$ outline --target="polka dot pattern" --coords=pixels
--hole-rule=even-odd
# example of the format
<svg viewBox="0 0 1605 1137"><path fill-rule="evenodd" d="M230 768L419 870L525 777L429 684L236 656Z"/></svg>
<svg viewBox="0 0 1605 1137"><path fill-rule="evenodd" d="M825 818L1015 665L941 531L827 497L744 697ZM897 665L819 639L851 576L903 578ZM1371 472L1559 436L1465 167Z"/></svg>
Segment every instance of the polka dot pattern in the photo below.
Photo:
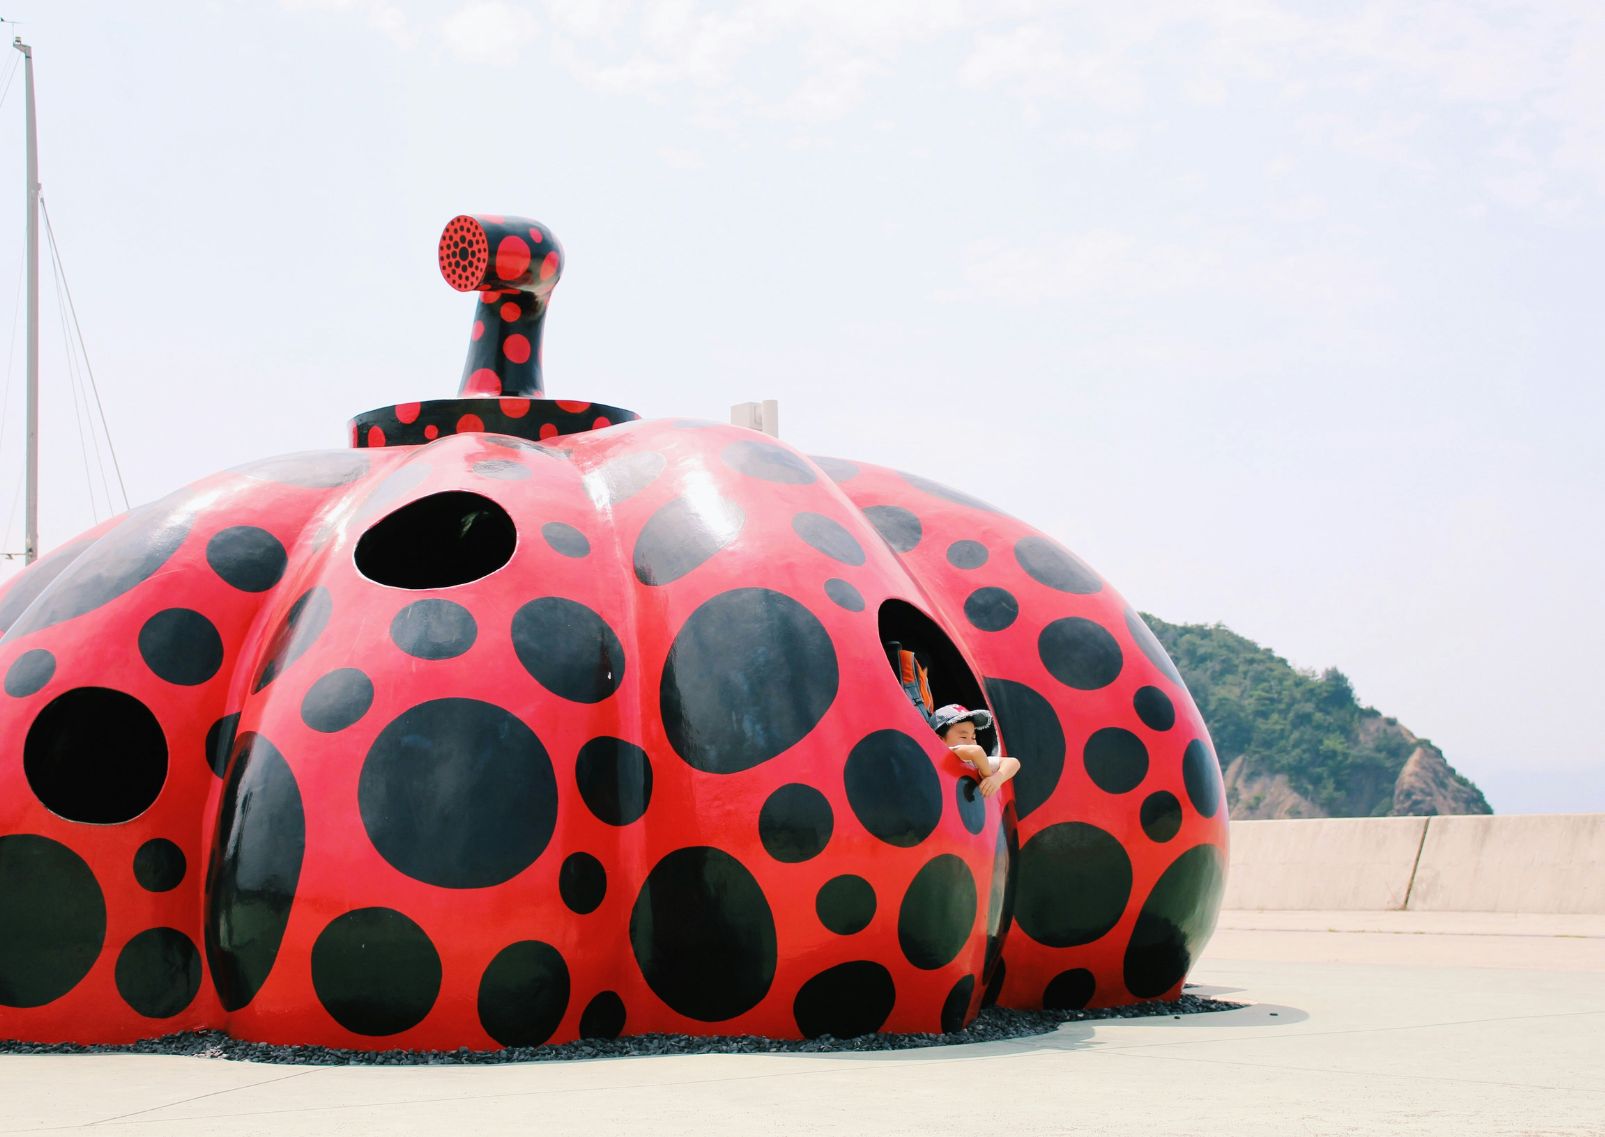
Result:
<svg viewBox="0 0 1605 1137"><path fill-rule="evenodd" d="M28 834L0 835L0 926L8 930L0 939L0 1006L23 1008L43 1006L70 992L87 974L98 958L106 935L106 903L100 887L87 862L69 847L46 837Z"/></svg>
<svg viewBox="0 0 1605 1137"><path fill-rule="evenodd" d="M874 889L864 878L851 874L845 874L828 880L820 889L816 898L816 913L821 923L829 930L839 935L853 935L865 929L874 917L877 905Z"/></svg>
<svg viewBox="0 0 1605 1137"><path fill-rule="evenodd" d="M941 783L922 745L905 733L890 729L874 732L857 743L849 753L844 769L845 789L851 809L863 828L884 843L903 848L918 846L930 836L941 819L943 796Z"/></svg>
<svg viewBox="0 0 1605 1137"><path fill-rule="evenodd" d="M432 1008L441 987L442 967L438 951L421 926L401 912L386 907L369 907L348 912L330 922L316 939L311 952L311 977L318 1000L336 1023L355 1034L373 1037L392 1036L419 1024Z"/></svg>
<svg viewBox="0 0 1605 1137"><path fill-rule="evenodd" d="M681 1015L698 1022L713 1023L728 1020L756 1006L768 992L778 964L774 916L758 880L735 857L712 847L688 847L669 854L652 867L632 910L629 930L632 952L651 991Z"/></svg>
<svg viewBox="0 0 1605 1137"><path fill-rule="evenodd" d="M538 277L552 250L527 226L528 282L479 290L485 397L385 407L355 432L353 453L262 462L138 516L147 547L174 518L184 533L158 569L99 607L0 643L0 731L21 740L56 699L89 683L138 696L162 761L153 803L120 824L115 849L83 840L25 788L17 808L51 826L83 861L103 915L100 938L78 947L94 963L59 1005L81 1007L91 981L107 1026L125 1036L251 1007L232 1021L294 1023L315 1041L363 1047L528 1045L656 1031L795 1034L960 1029L978 1007L1124 1002L1186 970L1208 928L1186 923L1217 904L1202 853L1154 887L1189 849L1219 850L1227 824L1214 759L1196 711L1124 601L1052 541L964 495L864 463L805 460L780 443L718 424L614 423L598 404L507 392L509 342L544 307ZM427 496L477 494L506 512L517 563L446 586L408 593L355 572L352 545L386 516ZM939 698L987 706L1022 773L990 799L921 725L885 666L879 640L902 637L901 605L915 606L955 648L974 690L947 660L932 674ZM124 520L0 588L0 621L28 620L84 558L133 519ZM54 965L60 944L15 963L19 948L0 946L0 1013L14 975ZM208 678L207 636L157 635L191 612L213 629L222 655ZM126 672L110 675L82 645L93 635L125 645ZM682 518L643 546L647 524L672 503L691 501ZM24 908L0 854L0 911ZM185 937L184 905L204 897L200 940ZM541 913L536 924L485 920L484 911ZM195 824L198 801L215 802L221 827ZM741 517L729 541L706 521Z"/></svg>
<svg viewBox="0 0 1605 1137"><path fill-rule="evenodd" d="M896 988L891 973L881 963L865 960L855 960L833 966L808 980L797 993L792 1008L798 1031L806 1038L832 1037L840 1039L852 1038L878 1031L890 1014L896 998Z"/></svg>
<svg viewBox="0 0 1605 1137"><path fill-rule="evenodd" d="M6 670L3 682L3 688L6 694L15 698L23 698L35 694L48 685L56 670L56 662L52 653L44 649L33 649L18 656Z"/></svg>
<svg viewBox="0 0 1605 1137"><path fill-rule="evenodd" d="M731 773L755 767L779 755L810 733L836 698L839 675L833 642L818 619L803 605L780 592L756 587L723 592L696 608L673 638L660 686L659 699L664 730L674 751L692 767L709 773ZM770 692L788 692L784 699L770 696ZM729 708L742 708L737 716Z"/></svg>
<svg viewBox="0 0 1605 1137"><path fill-rule="evenodd" d="M446 888L486 888L506 881L530 866L544 851L554 831L558 809L556 779L548 753L538 737L523 721L497 705L478 700L452 697L424 701L400 715L379 732L363 762L357 790L362 823L375 848L395 869L416 880Z"/></svg>
<svg viewBox="0 0 1605 1137"><path fill-rule="evenodd" d="M496 955L486 969L480 983L477 1002L478 1017L485 1030L499 1045L510 1047L540 1046L552 1036L567 1011L571 989L570 972L562 955L552 944L530 939L509 945Z"/></svg>
<svg viewBox="0 0 1605 1137"><path fill-rule="evenodd" d="M158 926L139 933L124 946L118 956L114 974L117 990L125 1002L139 1015L155 1019L171 1018L186 1009L199 991L201 972L199 952L190 938L178 929Z"/></svg>

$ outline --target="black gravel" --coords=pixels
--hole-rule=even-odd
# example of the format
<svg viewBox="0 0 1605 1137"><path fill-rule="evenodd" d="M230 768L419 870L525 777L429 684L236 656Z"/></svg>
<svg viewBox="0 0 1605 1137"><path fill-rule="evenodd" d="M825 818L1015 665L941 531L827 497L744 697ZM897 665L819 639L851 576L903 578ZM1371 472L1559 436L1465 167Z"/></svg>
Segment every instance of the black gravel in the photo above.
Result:
<svg viewBox="0 0 1605 1137"><path fill-rule="evenodd" d="M1064 1023L1120 1018L1180 1016L1238 1009L1246 1005L1185 994L1176 1002L1151 1002L1097 1010L1018 1011L994 1007L981 1012L966 1030L945 1034L874 1034L845 1039L777 1040L758 1036L696 1036L656 1034L608 1040L584 1040L565 1044L484 1051L356 1050L306 1045L278 1045L241 1041L216 1031L183 1032L128 1044L45 1044L0 1040L0 1054L155 1054L280 1064L339 1065L479 1065L677 1054L730 1053L827 1053L901 1050L992 1042L1047 1034Z"/></svg>

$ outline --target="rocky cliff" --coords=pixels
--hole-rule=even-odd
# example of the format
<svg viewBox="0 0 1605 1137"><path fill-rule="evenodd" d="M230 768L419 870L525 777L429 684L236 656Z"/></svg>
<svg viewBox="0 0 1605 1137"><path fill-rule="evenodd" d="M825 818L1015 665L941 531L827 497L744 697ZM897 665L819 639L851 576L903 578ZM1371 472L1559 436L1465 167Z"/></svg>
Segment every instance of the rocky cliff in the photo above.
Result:
<svg viewBox="0 0 1605 1137"><path fill-rule="evenodd" d="M1478 787L1454 770L1437 747L1375 709L1358 704L1346 677L1334 668L1319 674L1299 671L1273 652L1219 625L1173 625L1151 616L1144 617L1176 662L1208 725L1221 763L1232 818L1243 819L1343 816L1387 816L1493 812Z"/></svg>

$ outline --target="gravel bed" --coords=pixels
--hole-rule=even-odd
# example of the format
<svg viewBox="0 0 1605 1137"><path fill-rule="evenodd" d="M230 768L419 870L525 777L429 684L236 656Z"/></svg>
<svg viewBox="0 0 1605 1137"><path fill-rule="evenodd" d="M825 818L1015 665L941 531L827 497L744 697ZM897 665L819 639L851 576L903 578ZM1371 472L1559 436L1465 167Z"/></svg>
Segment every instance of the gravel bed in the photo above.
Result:
<svg viewBox="0 0 1605 1137"><path fill-rule="evenodd" d="M0 1054L156 1054L281 1064L336 1065L478 1065L674 1054L733 1053L822 1053L899 1050L1000 1041L1050 1033L1063 1023L1104 1019L1173 1016L1240 1009L1244 1004L1185 994L1176 1002L1153 1002L1096 1010L1018 1011L995 1007L983 1010L966 1030L945 1034L874 1034L839 1040L828 1035L808 1040L779 1040L756 1036L698 1036L655 1034L608 1040L591 1039L556 1045L481 1051L357 1050L305 1045L278 1045L241 1041L217 1031L182 1032L129 1044L108 1045L52 1044L0 1041Z"/></svg>

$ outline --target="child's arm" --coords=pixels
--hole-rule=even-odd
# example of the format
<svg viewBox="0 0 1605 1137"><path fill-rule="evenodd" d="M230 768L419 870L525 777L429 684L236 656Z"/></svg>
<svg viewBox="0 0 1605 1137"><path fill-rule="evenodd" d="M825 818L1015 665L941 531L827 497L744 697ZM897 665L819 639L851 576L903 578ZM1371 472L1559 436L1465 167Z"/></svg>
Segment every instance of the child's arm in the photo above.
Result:
<svg viewBox="0 0 1605 1137"><path fill-rule="evenodd" d="M1013 778L1020 768L1019 760L1011 756L1003 756L998 759L998 768L980 781L980 791L983 797L989 797L996 793L1003 783Z"/></svg>
<svg viewBox="0 0 1605 1137"><path fill-rule="evenodd" d="M992 775L995 771L993 760L984 749L977 745L961 743L950 748L957 757L974 765L978 775L983 778Z"/></svg>

